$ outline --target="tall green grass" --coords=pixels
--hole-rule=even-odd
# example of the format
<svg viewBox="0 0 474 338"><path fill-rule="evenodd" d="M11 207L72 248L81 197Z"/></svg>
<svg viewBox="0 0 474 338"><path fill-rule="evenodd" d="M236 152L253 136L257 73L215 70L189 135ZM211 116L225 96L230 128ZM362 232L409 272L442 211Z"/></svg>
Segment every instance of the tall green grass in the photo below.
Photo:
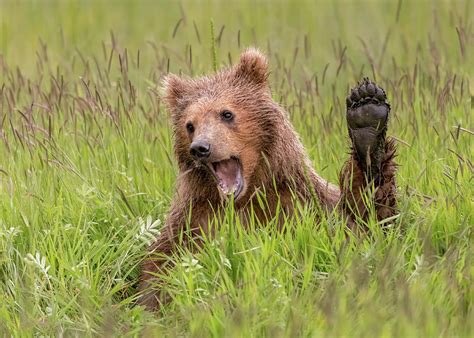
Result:
<svg viewBox="0 0 474 338"><path fill-rule="evenodd" d="M21 2L1 1L0 5L0 335L89 335L300 336L470 336L474 335L473 288L473 141L472 80L474 68L474 10L471 2L371 2L287 1L195 2L107 1ZM291 231L276 233L273 221L265 225L252 222L245 232L230 207L214 238L206 238L199 252L181 252L178 266L167 278L167 289L174 300L156 315L135 306L139 268L148 244L160 231L171 199L176 172L168 116L159 98L159 78L168 71L194 76L212 72L215 61L219 67L236 61L240 50L250 45L259 47L270 55L272 96L286 108L319 173L335 182L349 149L344 116L345 94L363 76L369 76L386 89L393 107L389 133L398 140L400 214L391 230L384 234L371 220L371 236L346 236L343 222L335 215L322 215L311 205L300 205L301 213L284 223ZM213 21L214 42L209 30Z"/></svg>

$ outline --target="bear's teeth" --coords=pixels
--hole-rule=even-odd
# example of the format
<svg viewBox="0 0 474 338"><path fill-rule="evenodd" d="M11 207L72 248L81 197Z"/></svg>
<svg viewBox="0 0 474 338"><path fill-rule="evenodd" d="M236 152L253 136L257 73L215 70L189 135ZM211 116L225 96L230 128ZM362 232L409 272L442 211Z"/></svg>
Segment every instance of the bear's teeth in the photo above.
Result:
<svg viewBox="0 0 474 338"><path fill-rule="evenodd" d="M229 187L225 184L220 182L218 186L222 193L226 195L230 195L234 193L237 189L237 186L235 185L231 187Z"/></svg>
<svg viewBox="0 0 474 338"><path fill-rule="evenodd" d="M239 190L240 184L240 180L242 179L241 166L238 160L232 157L231 158L217 162L212 163L213 170L215 175L218 182L218 187L221 192L226 196L234 194Z"/></svg>

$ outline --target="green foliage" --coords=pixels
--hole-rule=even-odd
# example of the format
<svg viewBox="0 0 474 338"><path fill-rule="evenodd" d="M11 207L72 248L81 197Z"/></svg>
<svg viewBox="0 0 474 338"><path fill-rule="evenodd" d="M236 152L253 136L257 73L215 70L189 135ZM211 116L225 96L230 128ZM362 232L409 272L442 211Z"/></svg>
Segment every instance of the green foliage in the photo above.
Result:
<svg viewBox="0 0 474 338"><path fill-rule="evenodd" d="M282 1L202 2L98 1L24 2L2 1L0 11L0 334L9 336L52 335L91 335L296 336L470 336L474 335L473 288L473 137L472 90L474 30L472 2L378 2ZM287 109L319 173L335 182L348 151L343 101L349 87L368 75L386 89L393 107L389 133L398 140L400 213L392 228L384 234L376 222L370 221L371 236L347 235L338 215L323 215L311 205L299 206L300 214L285 221L285 232L275 232L275 221L263 226L252 221L246 232L230 208L213 238L206 238L199 252L181 252L177 267L165 278L173 301L157 316L134 306L140 264L150 242L159 232L172 196L177 169L173 158L172 141L167 114L159 98L160 77L168 71L196 76L236 61L240 50L252 44L269 53L273 97Z"/></svg>

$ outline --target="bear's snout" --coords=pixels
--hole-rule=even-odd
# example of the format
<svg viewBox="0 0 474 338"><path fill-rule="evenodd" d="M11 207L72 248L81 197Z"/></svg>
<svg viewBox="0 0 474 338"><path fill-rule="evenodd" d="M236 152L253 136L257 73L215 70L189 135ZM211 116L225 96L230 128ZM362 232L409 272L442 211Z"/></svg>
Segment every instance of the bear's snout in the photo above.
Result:
<svg viewBox="0 0 474 338"><path fill-rule="evenodd" d="M211 145L208 142L200 140L199 140L192 142L190 146L190 152L193 157L197 159L203 159L209 157Z"/></svg>

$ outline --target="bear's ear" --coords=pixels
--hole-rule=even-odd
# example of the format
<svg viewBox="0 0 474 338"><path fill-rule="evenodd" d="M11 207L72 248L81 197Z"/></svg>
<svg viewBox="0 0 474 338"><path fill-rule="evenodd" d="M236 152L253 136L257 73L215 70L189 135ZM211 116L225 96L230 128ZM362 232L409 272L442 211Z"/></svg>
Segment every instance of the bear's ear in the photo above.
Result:
<svg viewBox="0 0 474 338"><path fill-rule="evenodd" d="M268 62L266 56L258 50L254 48L249 48L243 52L240 56L240 60L238 64L234 66L234 73L237 80L241 80L252 83L256 85L263 86L267 84L268 72Z"/></svg>
<svg viewBox="0 0 474 338"><path fill-rule="evenodd" d="M162 83L162 88L163 98L165 103L167 107L172 113L176 113L186 108L186 95L188 91L188 83L186 80L179 77L173 74L168 74L163 78Z"/></svg>

